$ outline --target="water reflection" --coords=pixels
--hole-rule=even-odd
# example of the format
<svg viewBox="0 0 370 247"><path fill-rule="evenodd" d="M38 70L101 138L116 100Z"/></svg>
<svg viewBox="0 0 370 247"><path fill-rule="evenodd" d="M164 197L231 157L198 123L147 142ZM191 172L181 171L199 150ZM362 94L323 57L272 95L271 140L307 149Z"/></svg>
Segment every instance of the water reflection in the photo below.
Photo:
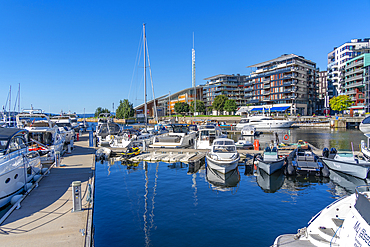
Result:
<svg viewBox="0 0 370 247"><path fill-rule="evenodd" d="M280 189L285 181L285 177L282 170L279 170L274 173L270 175L269 175L263 170L259 168L258 167L256 177L257 183L264 192L269 193L273 193Z"/></svg>
<svg viewBox="0 0 370 247"><path fill-rule="evenodd" d="M290 128L288 129L276 129L266 130L259 135L260 136L248 137L250 141L253 143L255 139L258 139L261 147L264 147L273 141L295 143L299 140L303 140L308 142L317 148L322 149L325 147L334 147L338 150L350 150L352 141L355 149L355 150L359 150L359 146L362 139L366 140L362 132L356 129L341 129L319 128ZM235 141L237 141L240 137L240 133L237 132L233 133L230 132L229 137ZM284 140L285 135L289 136L289 140Z"/></svg>
<svg viewBox="0 0 370 247"><path fill-rule="evenodd" d="M330 189L329 191L333 196L340 197L354 193L355 193L355 188L358 186L362 185L366 185L369 183L368 179L365 180L348 175L337 171L331 170L330 171L330 178L331 182L329 184Z"/></svg>
<svg viewBox="0 0 370 247"><path fill-rule="evenodd" d="M212 190L221 191L231 191L236 193L237 191L237 187L239 183L240 179L240 175L238 169L238 167L235 169L225 174L223 174L213 169L206 166L206 178L210 185Z"/></svg>

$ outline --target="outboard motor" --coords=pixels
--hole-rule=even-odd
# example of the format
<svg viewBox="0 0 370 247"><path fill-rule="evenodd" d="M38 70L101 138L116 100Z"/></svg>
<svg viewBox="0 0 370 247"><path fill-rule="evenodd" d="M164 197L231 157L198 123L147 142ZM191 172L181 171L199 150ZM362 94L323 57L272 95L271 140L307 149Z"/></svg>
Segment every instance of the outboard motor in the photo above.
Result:
<svg viewBox="0 0 370 247"><path fill-rule="evenodd" d="M329 156L329 149L325 147L322 152L322 156L328 158Z"/></svg>
<svg viewBox="0 0 370 247"><path fill-rule="evenodd" d="M330 149L330 154L336 154L337 152L337 151L334 147Z"/></svg>

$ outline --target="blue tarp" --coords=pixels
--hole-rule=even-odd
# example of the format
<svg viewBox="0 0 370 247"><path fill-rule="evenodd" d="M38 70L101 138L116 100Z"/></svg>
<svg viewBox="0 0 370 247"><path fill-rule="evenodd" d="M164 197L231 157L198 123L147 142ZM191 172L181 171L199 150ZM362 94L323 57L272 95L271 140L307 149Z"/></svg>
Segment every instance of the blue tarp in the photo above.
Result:
<svg viewBox="0 0 370 247"><path fill-rule="evenodd" d="M289 106L285 106L283 107L273 107L269 110L272 112L281 112L285 111L289 108L291 107Z"/></svg>

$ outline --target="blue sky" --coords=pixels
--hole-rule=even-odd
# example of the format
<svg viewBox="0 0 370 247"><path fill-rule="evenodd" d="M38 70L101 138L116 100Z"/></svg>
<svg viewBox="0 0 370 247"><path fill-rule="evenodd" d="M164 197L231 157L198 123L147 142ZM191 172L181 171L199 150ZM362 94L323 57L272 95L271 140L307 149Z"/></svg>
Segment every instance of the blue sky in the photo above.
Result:
<svg viewBox="0 0 370 247"><path fill-rule="evenodd" d="M336 47L354 38L363 38L370 37L370 0L335 1L206 1L32 1L0 1L0 104L5 105L10 85L12 89L12 101L11 108L13 109L19 82L21 86L21 109L27 109L31 106L55 113L62 111L94 113L98 106L112 110L113 102L116 109L120 100L127 99L135 105L143 103L142 57L139 64L135 63L142 33L142 24L146 22L147 38L155 95L159 96L191 87L191 63L192 35L195 34L196 65L196 84L200 85L205 83L205 78L219 74L249 74L251 70L247 66L292 53L303 56L316 63L321 70L325 70L327 53ZM148 86L148 99L152 98L151 90Z"/></svg>

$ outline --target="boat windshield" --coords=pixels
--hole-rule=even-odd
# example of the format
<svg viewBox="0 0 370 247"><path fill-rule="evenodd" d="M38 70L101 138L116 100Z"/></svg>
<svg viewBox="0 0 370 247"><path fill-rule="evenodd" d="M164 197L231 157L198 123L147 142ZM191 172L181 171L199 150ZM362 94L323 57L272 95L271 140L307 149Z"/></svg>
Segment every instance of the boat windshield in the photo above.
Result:
<svg viewBox="0 0 370 247"><path fill-rule="evenodd" d="M7 145L7 140L1 140L0 138L0 152L5 150Z"/></svg>
<svg viewBox="0 0 370 247"><path fill-rule="evenodd" d="M244 118L242 118L240 122L241 123L248 123L250 121L248 119Z"/></svg>
<svg viewBox="0 0 370 247"><path fill-rule="evenodd" d="M222 145L218 146L214 146L213 148L213 152L218 153L224 153L235 152L236 148L235 146L229 146Z"/></svg>
<svg viewBox="0 0 370 247"><path fill-rule="evenodd" d="M46 145L52 145L53 143L52 133L50 132L30 132L29 134L30 138L31 138L36 141Z"/></svg>
<svg viewBox="0 0 370 247"><path fill-rule="evenodd" d="M57 123L55 124L59 127L67 127L72 128L71 124L69 123Z"/></svg>
<svg viewBox="0 0 370 247"><path fill-rule="evenodd" d="M178 125L180 126L173 126L173 133L188 133L189 130L187 126L183 125L185 126Z"/></svg>

